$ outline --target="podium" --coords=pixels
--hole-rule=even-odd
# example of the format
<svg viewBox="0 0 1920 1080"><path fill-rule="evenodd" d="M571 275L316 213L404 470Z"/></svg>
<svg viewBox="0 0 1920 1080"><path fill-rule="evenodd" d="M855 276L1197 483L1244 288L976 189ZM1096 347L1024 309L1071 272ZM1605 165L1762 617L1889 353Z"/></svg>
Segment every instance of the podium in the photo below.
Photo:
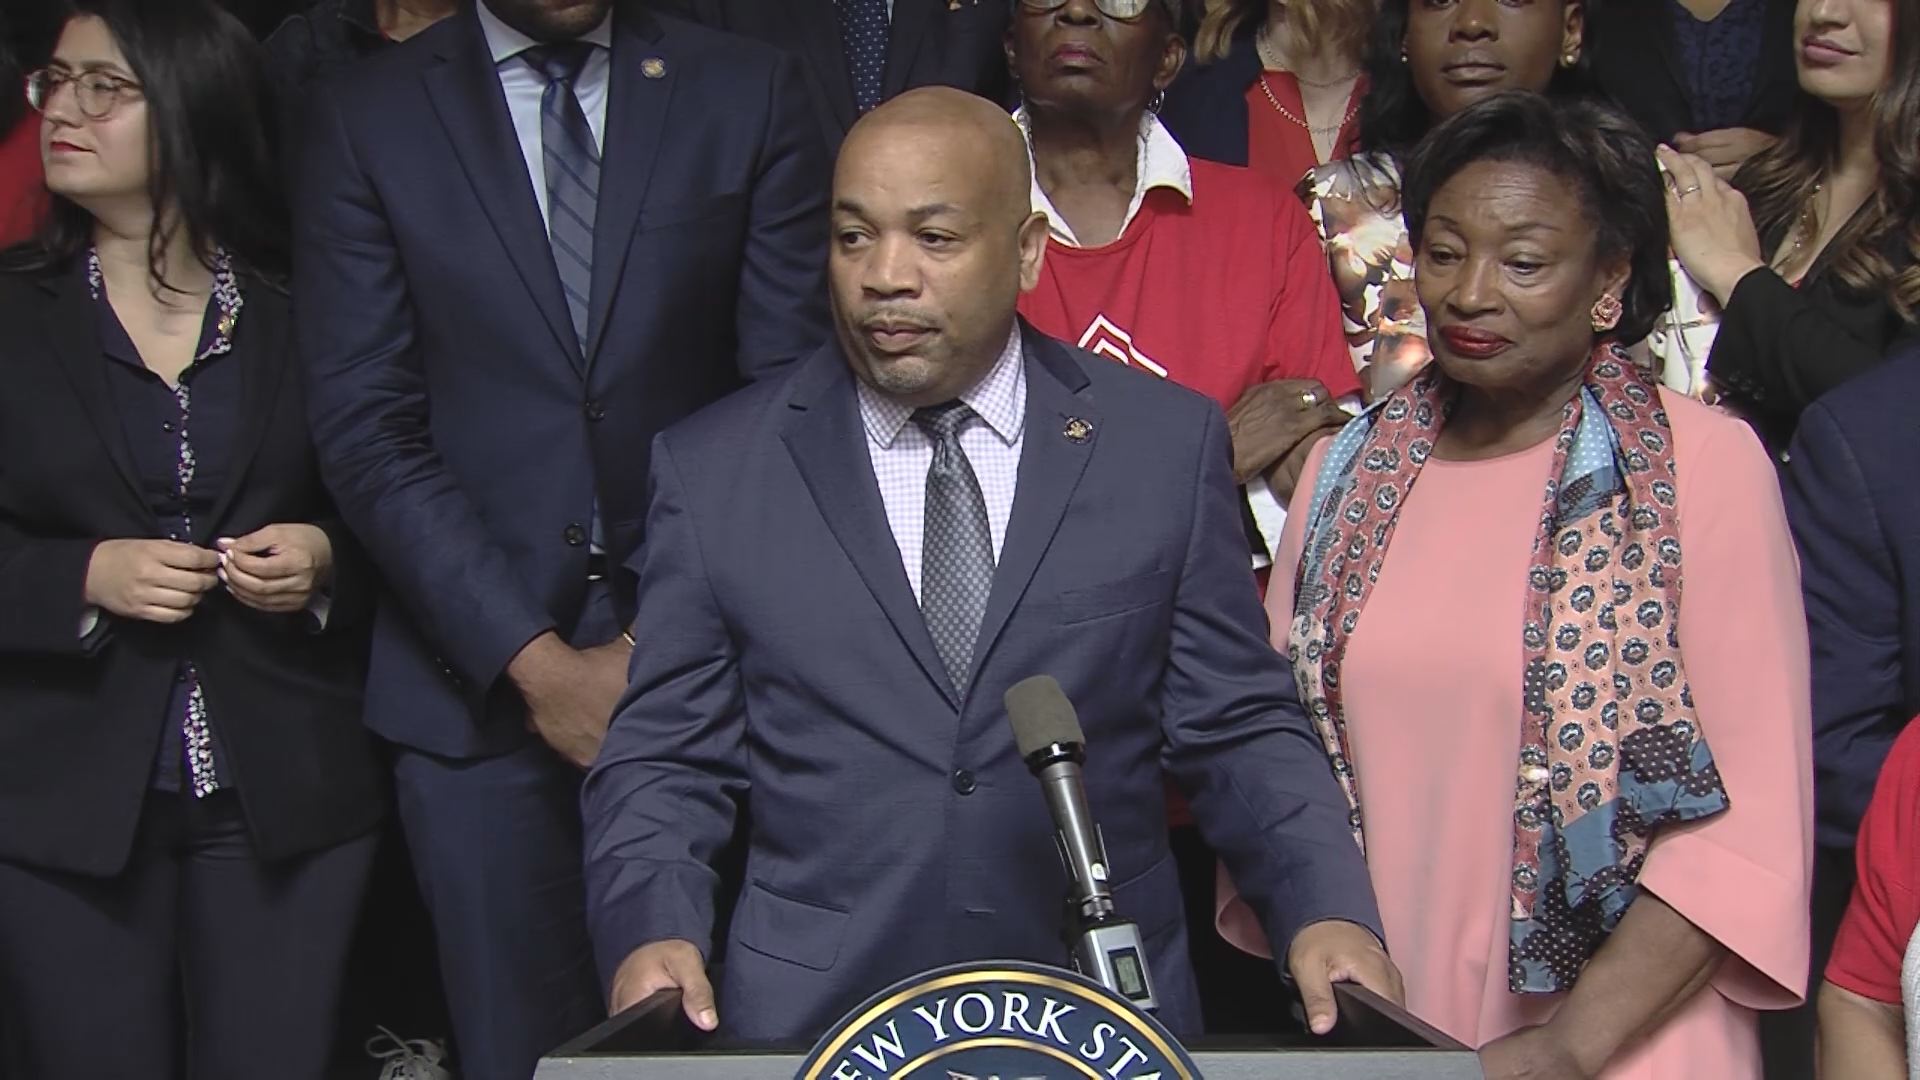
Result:
<svg viewBox="0 0 1920 1080"><path fill-rule="evenodd" d="M1267 1038L1202 1038L1185 1044L1203 1080L1484 1080L1475 1053L1366 989L1343 983L1335 987L1341 1021L1327 1037ZM539 1063L534 1080L793 1080L804 1059L804 1048L732 1046L714 1042L683 1019L678 991L665 991L652 996L555 1050Z"/></svg>

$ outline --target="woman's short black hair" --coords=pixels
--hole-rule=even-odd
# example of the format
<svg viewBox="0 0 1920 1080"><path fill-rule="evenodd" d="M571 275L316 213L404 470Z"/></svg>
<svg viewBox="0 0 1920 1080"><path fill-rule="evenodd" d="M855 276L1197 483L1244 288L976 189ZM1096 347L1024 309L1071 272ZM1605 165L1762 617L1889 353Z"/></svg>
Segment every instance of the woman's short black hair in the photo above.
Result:
<svg viewBox="0 0 1920 1080"><path fill-rule="evenodd" d="M1585 101L1554 99L1526 91L1508 91L1479 102L1441 123L1421 141L1410 158L1402 178L1401 199L1410 239L1417 253L1429 207L1437 190L1469 165L1484 162L1516 162L1536 166L1569 182L1579 194L1579 211L1592 224L1601 258L1627 258L1630 274L1622 295L1623 313L1614 337L1628 346L1643 339L1673 302L1665 189L1654 155L1654 144L1633 120L1610 106Z"/></svg>
<svg viewBox="0 0 1920 1080"><path fill-rule="evenodd" d="M1412 0L1381 0L1369 35L1363 65L1368 82L1358 117L1357 141L1361 153L1382 154L1397 161L1406 155L1436 122L1415 89L1412 73L1404 58ZM1594 93L1587 48L1583 47L1572 67L1557 66L1546 93L1556 97L1592 97Z"/></svg>
<svg viewBox="0 0 1920 1080"><path fill-rule="evenodd" d="M273 279L284 277L288 260L288 221L278 155L275 98L261 49L244 25L210 0L69 0L67 18L90 16L102 19L142 87L155 153L149 193L156 212L148 256L159 281L168 244L180 229L203 260L222 246L245 268ZM0 259L5 269L41 269L66 265L92 242L93 218L84 208L55 194L46 223L37 239ZM177 208L178 218L165 221L160 215L169 207Z"/></svg>

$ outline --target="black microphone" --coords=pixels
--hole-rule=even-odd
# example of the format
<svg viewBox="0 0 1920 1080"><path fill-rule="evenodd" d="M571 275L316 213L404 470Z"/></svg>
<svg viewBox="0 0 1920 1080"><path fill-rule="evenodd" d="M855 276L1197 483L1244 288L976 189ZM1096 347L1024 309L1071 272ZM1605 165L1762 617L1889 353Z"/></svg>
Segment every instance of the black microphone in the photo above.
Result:
<svg viewBox="0 0 1920 1080"><path fill-rule="evenodd" d="M1146 1010L1158 1008L1138 927L1116 914L1110 887L1111 872L1101 835L1087 805L1082 768L1085 757L1084 736L1073 706L1054 677L1041 675L1023 680L1008 690L1003 697L1021 756L1040 781L1054 825L1057 847L1070 880L1065 933L1075 969Z"/></svg>

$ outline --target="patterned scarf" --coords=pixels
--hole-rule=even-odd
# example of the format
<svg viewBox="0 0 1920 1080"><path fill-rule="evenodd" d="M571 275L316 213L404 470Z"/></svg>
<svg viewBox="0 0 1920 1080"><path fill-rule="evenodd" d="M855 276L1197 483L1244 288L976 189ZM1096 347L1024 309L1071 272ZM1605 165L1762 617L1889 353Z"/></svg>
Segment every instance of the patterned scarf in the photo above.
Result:
<svg viewBox="0 0 1920 1080"><path fill-rule="evenodd" d="M1584 385L1565 409L1530 562L1524 623L1523 722L1515 801L1508 986L1513 993L1565 992L1637 895L1637 880L1653 833L1664 826L1709 817L1727 809L1727 795L1699 724L1681 661L1677 625L1682 580L1672 436L1655 391L1622 355L1605 345L1595 352ZM1335 438L1316 477L1288 647L1302 695L1349 801L1355 838L1364 846L1363 818L1349 752L1340 673L1346 648L1384 564L1398 516L1431 452L1454 398L1454 386L1432 367L1352 422Z"/></svg>

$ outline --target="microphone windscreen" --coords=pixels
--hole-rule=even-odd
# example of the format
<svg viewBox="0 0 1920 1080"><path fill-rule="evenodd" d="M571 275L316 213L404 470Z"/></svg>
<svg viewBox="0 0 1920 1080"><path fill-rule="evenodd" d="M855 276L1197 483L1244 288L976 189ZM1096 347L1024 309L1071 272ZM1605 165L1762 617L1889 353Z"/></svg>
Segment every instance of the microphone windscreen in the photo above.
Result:
<svg viewBox="0 0 1920 1080"><path fill-rule="evenodd" d="M1004 700L1020 753L1023 758L1054 744L1084 744L1084 736L1074 708L1055 678L1047 675L1037 675L1021 681L1005 691Z"/></svg>

